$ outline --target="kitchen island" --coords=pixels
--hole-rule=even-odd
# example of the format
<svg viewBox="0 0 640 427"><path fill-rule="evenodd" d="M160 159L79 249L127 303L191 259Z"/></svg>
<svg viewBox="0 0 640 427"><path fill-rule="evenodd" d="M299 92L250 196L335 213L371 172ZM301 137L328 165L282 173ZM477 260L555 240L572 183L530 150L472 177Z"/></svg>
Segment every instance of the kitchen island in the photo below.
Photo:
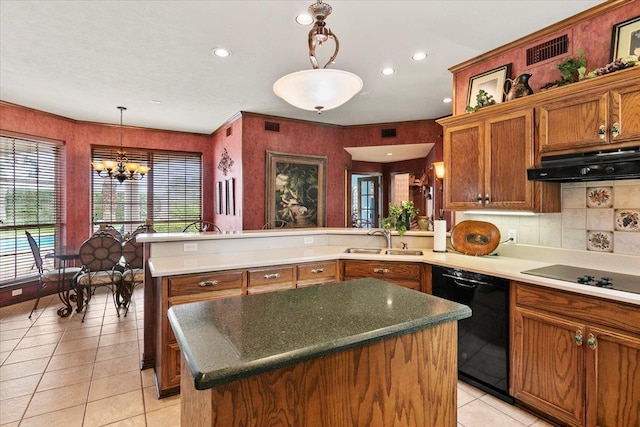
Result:
<svg viewBox="0 0 640 427"><path fill-rule="evenodd" d="M361 279L350 281L270 293L177 305L169 309L169 319L182 353L181 384L182 426L269 425L391 425L456 426L457 343L457 321L470 316L471 312L466 306L373 279Z"/></svg>

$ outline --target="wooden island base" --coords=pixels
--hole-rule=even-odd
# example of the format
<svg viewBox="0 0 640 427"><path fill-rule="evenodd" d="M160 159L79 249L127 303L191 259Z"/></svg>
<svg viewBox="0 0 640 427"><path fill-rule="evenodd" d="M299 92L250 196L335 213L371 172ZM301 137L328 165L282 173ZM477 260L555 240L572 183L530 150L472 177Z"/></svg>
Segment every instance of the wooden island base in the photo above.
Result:
<svg viewBox="0 0 640 427"><path fill-rule="evenodd" d="M299 363L201 391L195 390L193 377L183 355L181 366L181 426L262 426L369 426L373 427L408 426L457 426L457 320L411 333Z"/></svg>

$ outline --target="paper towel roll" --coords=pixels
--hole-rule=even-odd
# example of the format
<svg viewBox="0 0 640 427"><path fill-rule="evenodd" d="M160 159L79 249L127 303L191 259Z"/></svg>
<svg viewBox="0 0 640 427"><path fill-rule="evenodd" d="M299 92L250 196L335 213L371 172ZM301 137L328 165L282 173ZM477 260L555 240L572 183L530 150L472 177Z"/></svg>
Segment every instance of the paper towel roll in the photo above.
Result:
<svg viewBox="0 0 640 427"><path fill-rule="evenodd" d="M434 235L433 252L447 252L446 245L446 230L447 224L445 220L434 220Z"/></svg>

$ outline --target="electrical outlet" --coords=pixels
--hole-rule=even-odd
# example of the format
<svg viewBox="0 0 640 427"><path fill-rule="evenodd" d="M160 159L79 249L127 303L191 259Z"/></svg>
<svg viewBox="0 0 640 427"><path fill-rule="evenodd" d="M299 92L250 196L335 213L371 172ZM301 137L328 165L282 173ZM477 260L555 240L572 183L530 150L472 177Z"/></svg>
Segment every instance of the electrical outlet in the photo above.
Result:
<svg viewBox="0 0 640 427"><path fill-rule="evenodd" d="M183 248L184 252L188 252L197 251L198 249L198 244L196 243L185 243Z"/></svg>
<svg viewBox="0 0 640 427"><path fill-rule="evenodd" d="M314 240L314 238L310 236L306 237L304 237L304 244L313 244Z"/></svg>
<svg viewBox="0 0 640 427"><path fill-rule="evenodd" d="M509 229L508 232L508 236L509 242L507 243L511 243L513 244L517 243L517 230L513 229Z"/></svg>
<svg viewBox="0 0 640 427"><path fill-rule="evenodd" d="M18 296L23 294L22 289L15 289L14 291L13 289L11 293L12 297Z"/></svg>

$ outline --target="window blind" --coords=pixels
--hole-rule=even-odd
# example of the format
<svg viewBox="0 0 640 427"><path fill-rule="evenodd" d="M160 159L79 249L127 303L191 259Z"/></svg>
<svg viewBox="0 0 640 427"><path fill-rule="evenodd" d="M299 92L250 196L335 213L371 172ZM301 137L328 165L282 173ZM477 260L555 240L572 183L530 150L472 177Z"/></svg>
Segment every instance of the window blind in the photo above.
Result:
<svg viewBox="0 0 640 427"><path fill-rule="evenodd" d="M64 185L65 171L63 157L64 144L0 135L0 283L14 280L23 276L37 274L32 254L24 230L30 231L38 244L43 255L52 250L59 244L61 231L64 225Z"/></svg>
<svg viewBox="0 0 640 427"><path fill-rule="evenodd" d="M114 226L122 233L132 232L139 225L144 224L146 219L151 219L155 230L159 232L181 232L189 223L202 219L202 153L173 152L133 149L126 149L127 160L151 167L151 171L141 180L128 180L121 183L115 180L98 176L94 171L92 175L92 214L94 227L104 223ZM117 149L110 147L92 147L92 162L115 158Z"/></svg>

